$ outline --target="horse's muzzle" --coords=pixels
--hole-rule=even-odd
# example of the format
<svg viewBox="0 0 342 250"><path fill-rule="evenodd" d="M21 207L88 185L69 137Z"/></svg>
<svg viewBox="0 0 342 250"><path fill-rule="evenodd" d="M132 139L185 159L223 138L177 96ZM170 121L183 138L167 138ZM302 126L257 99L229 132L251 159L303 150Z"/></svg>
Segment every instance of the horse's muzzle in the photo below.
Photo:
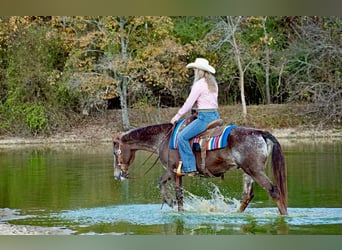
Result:
<svg viewBox="0 0 342 250"><path fill-rule="evenodd" d="M115 180L119 180L120 181L127 179L128 179L128 174L125 170L126 165L119 163L117 163L117 157L115 153L114 156L114 161L113 165L114 169L114 176Z"/></svg>
<svg viewBox="0 0 342 250"><path fill-rule="evenodd" d="M114 179L120 181L126 180L128 179L128 175L123 173L123 171L115 169L114 174Z"/></svg>

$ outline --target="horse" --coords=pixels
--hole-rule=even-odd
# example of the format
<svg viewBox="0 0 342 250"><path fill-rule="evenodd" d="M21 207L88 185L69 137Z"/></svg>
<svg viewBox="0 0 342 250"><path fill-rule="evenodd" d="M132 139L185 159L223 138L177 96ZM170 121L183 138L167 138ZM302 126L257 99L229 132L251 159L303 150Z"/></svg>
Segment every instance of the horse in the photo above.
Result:
<svg viewBox="0 0 342 250"><path fill-rule="evenodd" d="M205 161L206 172L200 167L201 157L201 152L194 152L197 164L197 169L200 174L208 176L209 171L211 177L223 177L225 172L236 169L242 169L243 173L243 188L242 201L238 211L243 212L254 197L253 186L255 182L261 186L274 200L281 215L287 215L287 197L286 168L285 159L280 145L277 139L268 131L252 128L239 126L231 130L226 148L207 151ZM179 162L179 155L177 149L170 149L169 144L172 132L175 126L171 123L162 123L134 129L124 133L114 134L112 138L113 143L114 169L114 179L121 180L129 179L128 169L133 161L137 150L147 151L158 155L159 160L166 171L160 178L159 183L163 202L172 207L178 202L178 211L183 211L182 176L178 176L175 171ZM272 160L271 162L275 184L273 184L265 172L266 162L272 150ZM171 180L175 188L176 202L170 196L166 185Z"/></svg>

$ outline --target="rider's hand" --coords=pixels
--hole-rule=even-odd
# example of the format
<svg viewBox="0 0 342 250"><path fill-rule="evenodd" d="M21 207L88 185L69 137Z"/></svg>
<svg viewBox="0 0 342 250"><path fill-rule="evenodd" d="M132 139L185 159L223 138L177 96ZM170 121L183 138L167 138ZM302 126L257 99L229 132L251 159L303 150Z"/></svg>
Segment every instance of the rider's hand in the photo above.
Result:
<svg viewBox="0 0 342 250"><path fill-rule="evenodd" d="M171 123L174 124L178 121L177 120L174 116L171 120Z"/></svg>

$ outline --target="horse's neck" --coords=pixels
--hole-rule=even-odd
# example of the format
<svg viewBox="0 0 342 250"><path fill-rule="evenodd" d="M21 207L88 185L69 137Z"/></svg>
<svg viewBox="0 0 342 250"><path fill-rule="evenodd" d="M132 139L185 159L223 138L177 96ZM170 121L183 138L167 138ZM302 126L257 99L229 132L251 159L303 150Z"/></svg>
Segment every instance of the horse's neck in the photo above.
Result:
<svg viewBox="0 0 342 250"><path fill-rule="evenodd" d="M126 139L128 144L130 144L131 148L137 150L142 150L149 151L153 152L157 150L161 143L166 140L170 133L170 131L166 131L171 129L172 127L170 129L166 128L165 129L165 125L153 125L155 126L151 126L134 130L127 134Z"/></svg>
<svg viewBox="0 0 342 250"><path fill-rule="evenodd" d="M148 140L135 141L135 142L130 144L133 146L131 147L137 150L142 150L154 152L158 147L159 146L161 139L155 135Z"/></svg>

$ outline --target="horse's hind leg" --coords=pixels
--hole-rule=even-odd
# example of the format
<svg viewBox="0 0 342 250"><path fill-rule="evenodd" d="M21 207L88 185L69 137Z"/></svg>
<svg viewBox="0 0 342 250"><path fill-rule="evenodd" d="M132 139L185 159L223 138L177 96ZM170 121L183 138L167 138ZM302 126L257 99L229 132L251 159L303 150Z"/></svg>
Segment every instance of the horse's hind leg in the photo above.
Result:
<svg viewBox="0 0 342 250"><path fill-rule="evenodd" d="M253 198L254 197L253 186L254 181L251 176L247 175L249 174L244 173L243 176L243 199L240 206L239 211L242 212L244 211L250 202Z"/></svg>
<svg viewBox="0 0 342 250"><path fill-rule="evenodd" d="M264 171L261 171L257 173L254 173L253 177L254 179L264 190L268 192L271 197L273 198L277 205L279 211L281 215L287 215L287 213L286 209L282 204L280 200L280 195L277 186L272 184L272 183Z"/></svg>

